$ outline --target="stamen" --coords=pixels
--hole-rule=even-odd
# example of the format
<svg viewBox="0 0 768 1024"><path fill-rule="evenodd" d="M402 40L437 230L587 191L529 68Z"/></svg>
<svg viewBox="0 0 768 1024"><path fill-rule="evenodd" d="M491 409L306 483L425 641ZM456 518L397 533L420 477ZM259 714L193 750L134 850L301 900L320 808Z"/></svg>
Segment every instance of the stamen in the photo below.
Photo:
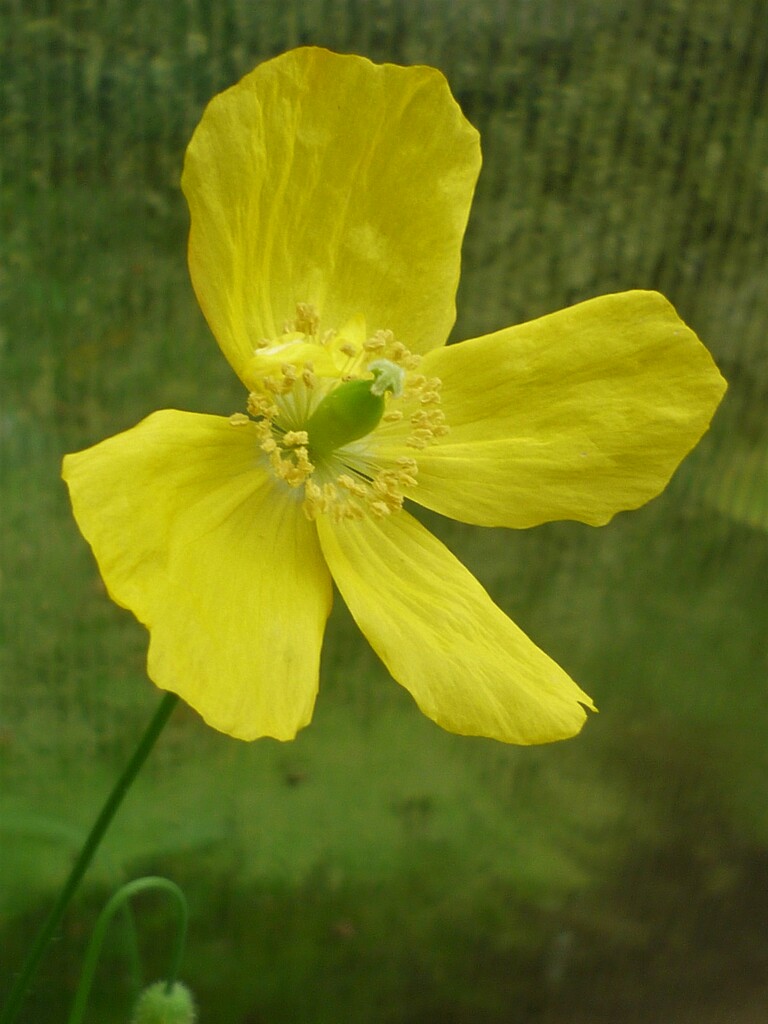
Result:
<svg viewBox="0 0 768 1024"><path fill-rule="evenodd" d="M301 445L307 446L308 442L308 433L303 430L299 431L287 431L282 438L282 442L285 447L291 447Z"/></svg>
<svg viewBox="0 0 768 1024"><path fill-rule="evenodd" d="M309 303L298 303L296 309L296 313L293 321L287 321L284 325L284 333L290 333L293 331L302 333L312 338L316 335L319 325L319 316L315 307Z"/></svg>
<svg viewBox="0 0 768 1024"><path fill-rule="evenodd" d="M320 332L318 312L309 304L298 304L294 318L285 324L285 333L304 337L258 342L246 415L238 413L229 418L234 426L255 423L258 449L278 480L301 493L303 513L311 520L326 514L336 522L393 515L403 507L405 492L417 486L418 466L415 458L405 455L393 460L379 458L376 446L368 441L379 428L407 420L410 430L404 444L421 451L449 431L440 404L440 380L415 372L421 360L387 330L378 330L363 342L347 340L330 328Z"/></svg>
<svg viewBox="0 0 768 1024"><path fill-rule="evenodd" d="M385 332L381 331L365 341L363 347L367 352L380 352L386 347L388 340L386 336L389 333L391 337L391 332Z"/></svg>

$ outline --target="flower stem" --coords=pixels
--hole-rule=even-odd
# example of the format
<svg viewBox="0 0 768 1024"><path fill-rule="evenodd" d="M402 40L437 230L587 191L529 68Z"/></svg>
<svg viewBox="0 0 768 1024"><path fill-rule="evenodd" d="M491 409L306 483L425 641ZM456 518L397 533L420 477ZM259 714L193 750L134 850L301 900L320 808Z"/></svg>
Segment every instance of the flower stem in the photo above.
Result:
<svg viewBox="0 0 768 1024"><path fill-rule="evenodd" d="M60 924L66 910L93 858L103 837L129 789L169 718L178 700L177 694L166 693L126 767L106 800L48 917L41 928L0 1015L0 1024L12 1024L15 1020L47 947Z"/></svg>
<svg viewBox="0 0 768 1024"><path fill-rule="evenodd" d="M126 907L128 900L145 891L164 891L175 900L177 912L177 930L171 949L172 955L166 983L166 992L171 992L177 980L185 943L188 920L187 902L181 889L169 879L153 876L148 876L125 884L114 894L103 909L96 923L85 957L81 978L67 1024L81 1024L92 985L106 931L115 913ZM139 996L138 987L133 999Z"/></svg>

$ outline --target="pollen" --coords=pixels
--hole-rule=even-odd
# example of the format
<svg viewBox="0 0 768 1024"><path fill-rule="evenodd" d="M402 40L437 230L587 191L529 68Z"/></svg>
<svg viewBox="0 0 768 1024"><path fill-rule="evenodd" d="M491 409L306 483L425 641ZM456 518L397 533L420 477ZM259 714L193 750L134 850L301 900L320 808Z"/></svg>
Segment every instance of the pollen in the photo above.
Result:
<svg viewBox="0 0 768 1024"><path fill-rule="evenodd" d="M283 446L287 448L301 445L305 447L308 443L308 436L307 432L302 430L303 431L288 431L283 435L282 442Z"/></svg>
<svg viewBox="0 0 768 1024"><path fill-rule="evenodd" d="M230 419L234 425L256 421L258 451L276 480L295 491L309 520L328 515L335 521L394 515L403 507L406 492L418 485L418 461L413 456L449 432L440 404L440 380L416 372L421 360L388 330L377 330L363 342L362 317L339 330L325 326L318 311L309 303L299 303L293 318L284 322L284 336L257 344L253 364L253 389L248 396L247 415L236 413ZM379 452L374 438L380 428L397 432L402 439L402 456L384 458ZM365 398L357 413L358 404L367 393L366 384L382 409L370 420L370 398ZM337 409L344 420L333 420Z"/></svg>

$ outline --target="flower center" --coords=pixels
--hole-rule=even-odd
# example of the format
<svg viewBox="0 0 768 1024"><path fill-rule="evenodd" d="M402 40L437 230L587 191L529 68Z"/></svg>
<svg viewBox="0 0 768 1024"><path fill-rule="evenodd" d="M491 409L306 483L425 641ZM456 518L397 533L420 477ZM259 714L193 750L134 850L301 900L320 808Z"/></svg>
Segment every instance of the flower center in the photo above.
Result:
<svg viewBox="0 0 768 1024"><path fill-rule="evenodd" d="M412 454L448 432L440 406L440 380L414 373L421 358L412 354L386 330L366 338L363 318L356 318L341 330L319 333L319 319L312 306L299 304L295 319L285 325L284 333L277 341L266 340L257 347L245 374L250 388L247 416L236 414L230 420L235 425L256 421L261 448L275 476L291 488L303 489L303 509L310 520L324 513L338 519L388 515L402 508L405 489L415 486L418 467Z"/></svg>

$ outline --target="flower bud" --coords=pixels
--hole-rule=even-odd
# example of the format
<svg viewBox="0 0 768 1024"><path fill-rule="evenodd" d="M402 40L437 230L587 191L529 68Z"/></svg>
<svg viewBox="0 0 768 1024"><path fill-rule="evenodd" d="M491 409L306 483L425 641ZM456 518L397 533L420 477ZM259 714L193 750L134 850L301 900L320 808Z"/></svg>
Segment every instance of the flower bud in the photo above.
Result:
<svg viewBox="0 0 768 1024"><path fill-rule="evenodd" d="M196 1017L195 1006L189 989L181 983L176 982L169 989L166 981L160 981L151 985L143 991L137 1002L131 1024L194 1024Z"/></svg>

